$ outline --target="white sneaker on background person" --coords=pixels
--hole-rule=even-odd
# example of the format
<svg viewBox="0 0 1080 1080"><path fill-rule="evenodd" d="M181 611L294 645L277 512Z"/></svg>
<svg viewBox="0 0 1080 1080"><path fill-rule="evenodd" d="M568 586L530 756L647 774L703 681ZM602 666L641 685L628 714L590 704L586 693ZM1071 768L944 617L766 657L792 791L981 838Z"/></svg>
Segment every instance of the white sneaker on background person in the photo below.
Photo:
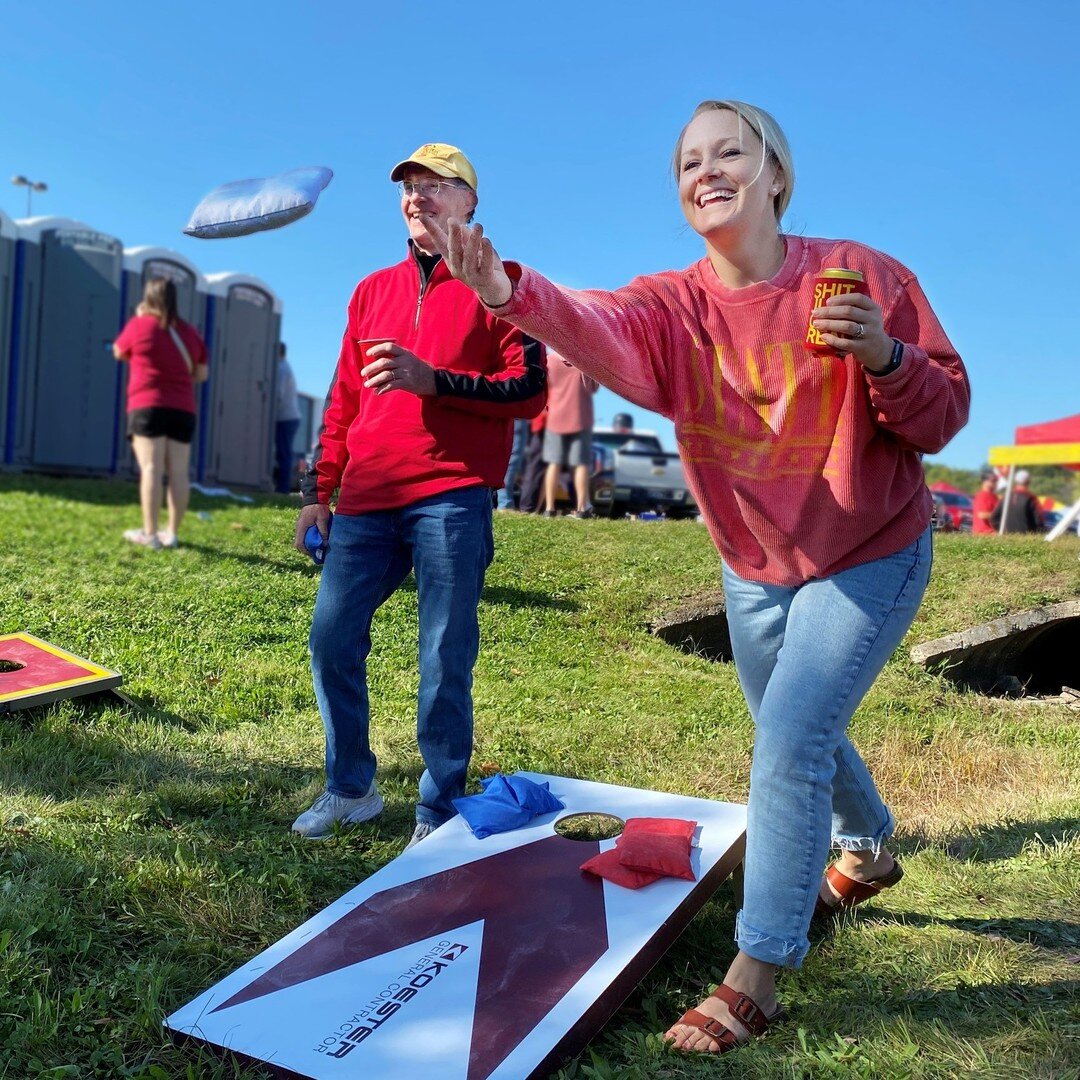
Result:
<svg viewBox="0 0 1080 1080"><path fill-rule="evenodd" d="M162 546L157 536L148 534L141 529L130 529L124 531L123 538L127 541L134 544L147 547L153 550L159 550Z"/></svg>
<svg viewBox="0 0 1080 1080"><path fill-rule="evenodd" d="M160 545L163 548L175 549L179 546L178 539L175 533L168 530L159 530L156 535Z"/></svg>
<svg viewBox="0 0 1080 1080"><path fill-rule="evenodd" d="M358 824L378 816L383 810L383 800L377 789L374 780L364 797L350 798L335 795L325 790L309 808L294 821L291 831L309 839L321 839L331 835L335 821L345 825Z"/></svg>

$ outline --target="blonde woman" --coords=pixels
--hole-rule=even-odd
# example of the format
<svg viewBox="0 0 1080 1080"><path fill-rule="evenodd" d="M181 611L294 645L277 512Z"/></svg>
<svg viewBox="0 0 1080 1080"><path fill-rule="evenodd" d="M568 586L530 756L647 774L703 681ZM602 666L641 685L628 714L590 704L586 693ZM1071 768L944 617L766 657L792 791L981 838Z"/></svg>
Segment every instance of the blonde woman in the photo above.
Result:
<svg viewBox="0 0 1080 1080"><path fill-rule="evenodd" d="M895 824L846 732L851 716L913 621L929 576L931 499L924 482L920 454L939 451L968 419L969 387L965 370L912 273L894 259L855 242L784 235L779 225L794 188L794 169L786 138L769 113L738 101L706 101L699 106L677 140L673 162L683 214L705 243L704 258L687 269L643 276L614 291L562 289L528 268L502 262L480 228L452 222L440 237L452 274L471 286L492 313L544 342L586 374L634 403L672 419L691 487L720 554L735 664L756 730L749 795L744 903L736 924L737 955L718 990L670 1027L665 1037L680 1049L720 1054L761 1033L782 1014L776 999L776 971L803 963L811 919L863 901L899 881L902 870L884 846ZM836 297L814 308L814 279L825 267L861 271L871 295ZM837 356L815 354L804 347L810 319ZM823 878L831 845L841 853Z"/></svg>
<svg viewBox="0 0 1080 1080"><path fill-rule="evenodd" d="M176 547L180 525L188 504L190 448L196 422L195 385L208 377L206 348L196 328L178 318L176 285L164 277L148 279L141 303L112 346L116 360L130 363L127 393L127 430L140 471L140 497L143 527L124 531L126 541L151 548ZM168 528L159 532L158 523L164 476L168 476Z"/></svg>

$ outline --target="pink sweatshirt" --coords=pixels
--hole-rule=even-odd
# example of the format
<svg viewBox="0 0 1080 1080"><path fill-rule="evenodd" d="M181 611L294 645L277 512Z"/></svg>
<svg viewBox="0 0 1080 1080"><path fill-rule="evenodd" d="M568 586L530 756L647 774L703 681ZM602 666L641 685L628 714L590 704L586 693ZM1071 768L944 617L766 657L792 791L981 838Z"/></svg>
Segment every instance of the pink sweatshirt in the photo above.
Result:
<svg viewBox="0 0 1080 1080"><path fill-rule="evenodd" d="M964 366L939 324L914 275L893 258L851 241L786 236L786 259L773 279L735 290L721 284L706 258L684 270L647 275L616 291L572 291L556 286L531 269L507 264L516 287L510 302L495 313L552 347L587 375L634 403L672 419L688 480L711 534L725 561L740 577L789 587L891 554L913 542L931 521L932 501L924 482L920 455L939 451L967 421L970 389ZM817 356L803 348L816 274L828 266L862 271L871 296L882 308L886 333L905 344L901 369L880 379L869 375L853 357Z"/></svg>

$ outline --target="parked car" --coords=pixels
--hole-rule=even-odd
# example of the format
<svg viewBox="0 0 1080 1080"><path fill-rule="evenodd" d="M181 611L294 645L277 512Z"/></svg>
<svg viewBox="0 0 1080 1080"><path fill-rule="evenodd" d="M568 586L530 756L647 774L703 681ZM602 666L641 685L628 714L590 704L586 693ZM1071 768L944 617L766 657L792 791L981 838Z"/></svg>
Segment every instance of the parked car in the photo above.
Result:
<svg viewBox="0 0 1080 1080"><path fill-rule="evenodd" d="M1051 531L1062 519L1065 512L1058 510L1042 511L1044 530ZM1080 518L1076 518L1071 524L1066 531L1080 535Z"/></svg>
<svg viewBox="0 0 1080 1080"><path fill-rule="evenodd" d="M936 507L940 501L946 514L950 517L953 530L971 532L973 507L973 499L968 495L950 492L932 491Z"/></svg>
<svg viewBox="0 0 1080 1080"><path fill-rule="evenodd" d="M955 525L941 493L932 491L933 510L931 522L931 528L936 531L955 531Z"/></svg>
<svg viewBox="0 0 1080 1080"><path fill-rule="evenodd" d="M593 448L595 463L591 485L591 499L598 514L621 518L625 513L660 512L671 518L687 517L698 513L697 505L687 485L678 453L665 452L660 441L654 432L617 430L610 428L595 428L593 432Z"/></svg>

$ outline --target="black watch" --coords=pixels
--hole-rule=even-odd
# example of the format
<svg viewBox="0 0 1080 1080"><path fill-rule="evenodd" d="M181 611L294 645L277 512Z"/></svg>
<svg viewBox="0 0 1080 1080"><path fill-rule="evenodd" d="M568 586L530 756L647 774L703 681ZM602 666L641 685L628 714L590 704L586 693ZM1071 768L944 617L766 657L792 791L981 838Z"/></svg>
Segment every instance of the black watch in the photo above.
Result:
<svg viewBox="0 0 1080 1080"><path fill-rule="evenodd" d="M899 369L902 363L904 347L903 343L897 339L893 339L893 348L889 362L885 368L877 371L868 371L872 377L879 378L887 376Z"/></svg>

